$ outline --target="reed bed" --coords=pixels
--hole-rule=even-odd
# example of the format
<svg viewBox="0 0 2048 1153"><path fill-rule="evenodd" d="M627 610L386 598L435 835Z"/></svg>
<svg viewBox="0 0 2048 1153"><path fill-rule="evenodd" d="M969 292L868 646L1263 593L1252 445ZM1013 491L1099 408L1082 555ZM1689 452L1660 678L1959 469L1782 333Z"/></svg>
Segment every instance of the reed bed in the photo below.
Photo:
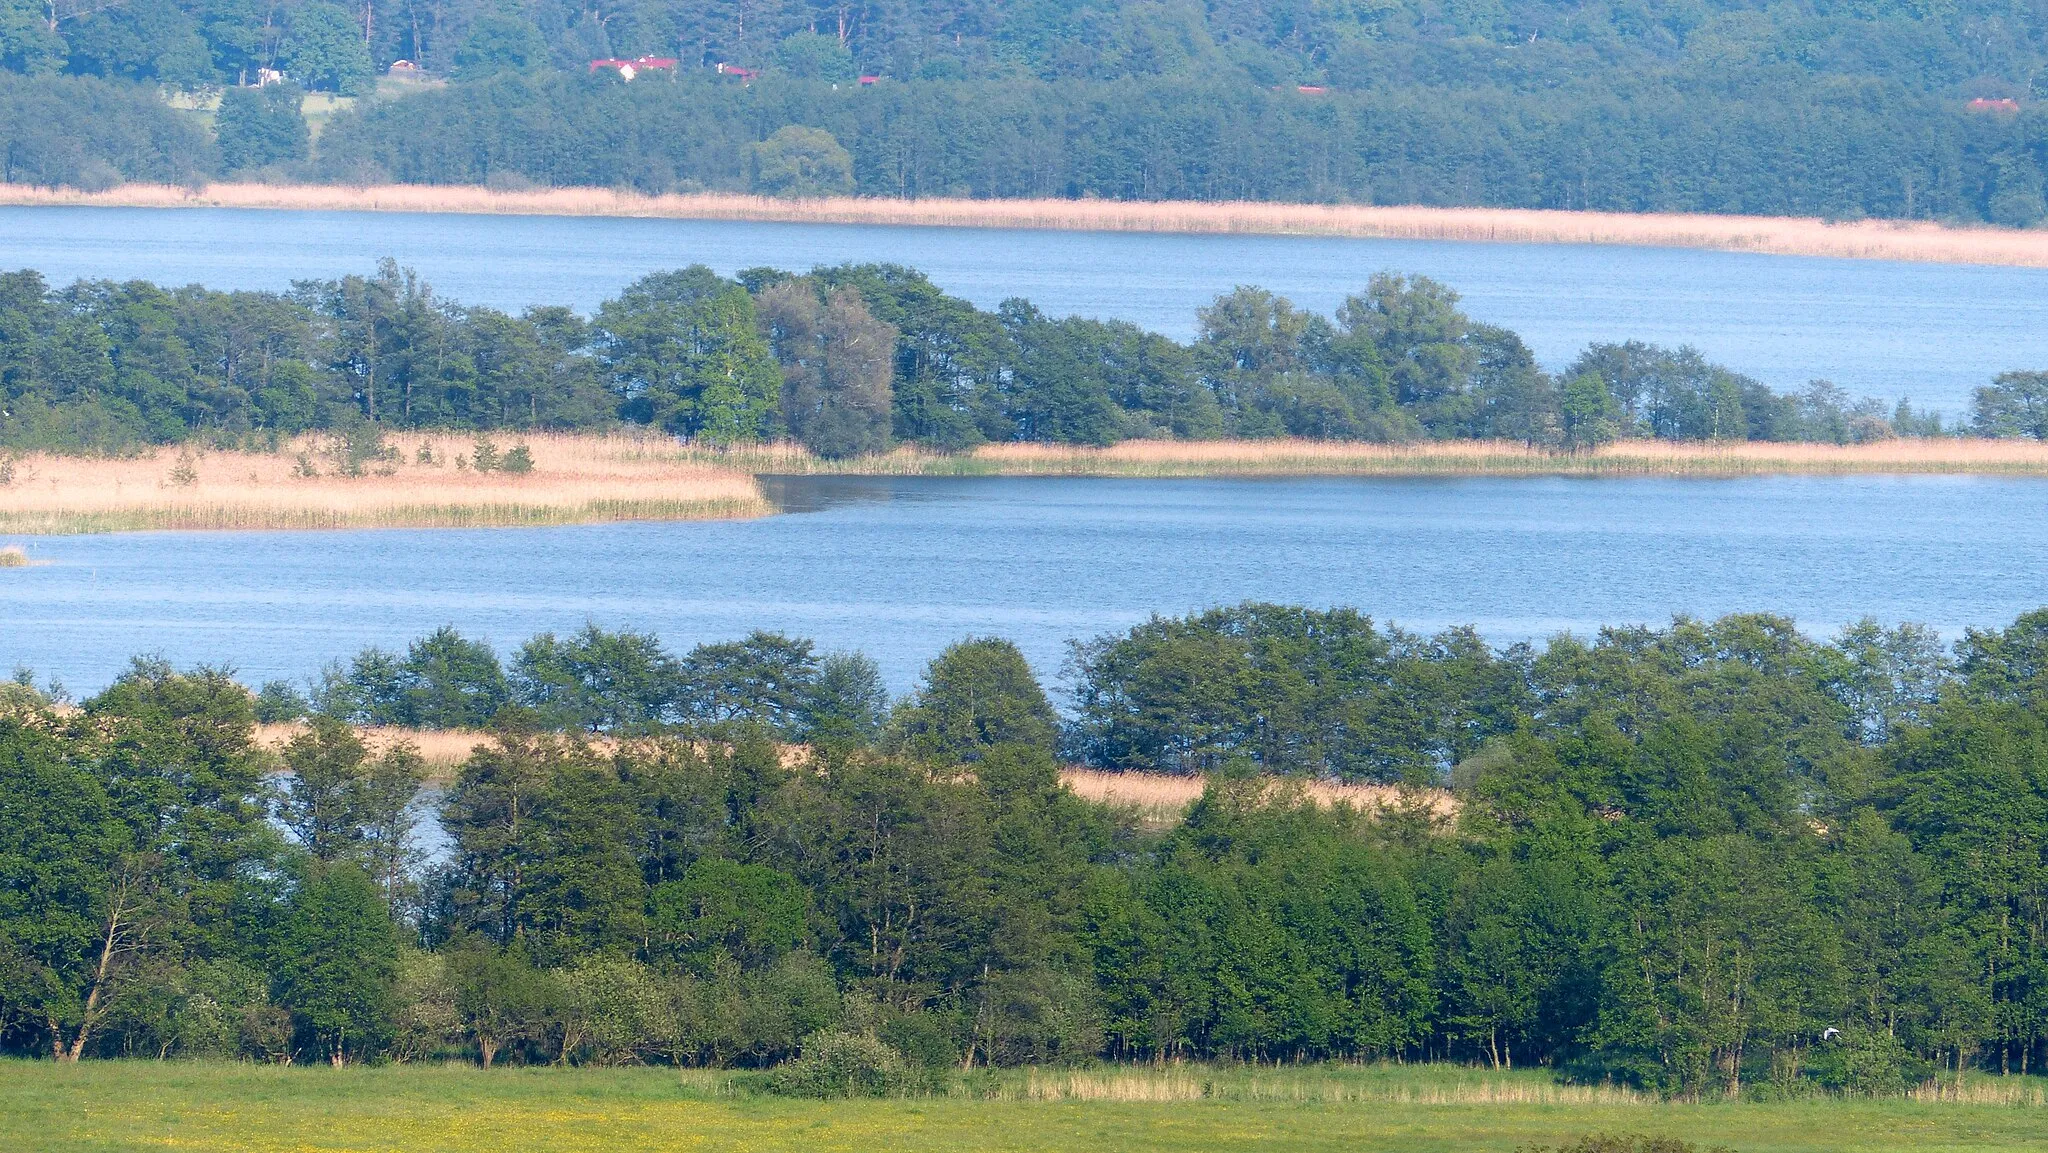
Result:
<svg viewBox="0 0 2048 1153"><path fill-rule="evenodd" d="M1860 259L2048 267L2048 233L1903 221L1831 222L1816 218L1661 213L1639 214L1549 210L1180 201L900 199L849 197L790 200L731 194L645 195L594 188L499 191L473 186L385 185L367 187L222 183L197 188L133 183L97 193L0 184L0 204L251 208L350 211L717 219L886 225L1222 234L1289 234L1516 243L1657 246Z"/></svg>
<svg viewBox="0 0 2048 1153"><path fill-rule="evenodd" d="M484 527L622 520L682 520L758 516L773 511L751 476L659 452L637 437L537 436L525 438L535 465L529 473L477 472L454 463L473 449L467 438L437 435L390 436L393 459L368 462L360 476L338 475L319 438L300 438L276 453L166 449L118 459L35 454L14 460L14 481L0 489L0 530L43 534L162 529L311 529L401 527Z"/></svg>
<svg viewBox="0 0 2048 1153"><path fill-rule="evenodd" d="M451 780L479 745L491 743L490 734L474 730L434 730L373 726L356 729L357 735L371 752L379 755L397 746L409 746L423 758L431 780ZM292 740L307 731L309 725L294 723L256 725L254 737L257 744L274 752L280 751Z"/></svg>
<svg viewBox="0 0 2048 1153"><path fill-rule="evenodd" d="M2013 1078L1979 1075L1967 1078L1962 1084L1936 1079L1908 1090L1907 1097L1913 1101L2017 1107L2048 1107L2048 1092L2038 1078Z"/></svg>
<svg viewBox="0 0 2048 1153"><path fill-rule="evenodd" d="M1078 797L1096 802L1135 808L1143 819L1155 823L1176 823L1203 792L1207 782L1202 777L1136 772L1115 772L1069 767L1062 771L1062 779ZM1315 781L1291 781L1308 799L1327 807L1342 803L1370 812L1419 807L1444 819L1455 816L1458 804L1452 795L1441 790L1384 785Z"/></svg>
<svg viewBox="0 0 2048 1153"><path fill-rule="evenodd" d="M25 549L19 545L0 546L0 569L9 568L22 568L30 566L33 562Z"/></svg>
<svg viewBox="0 0 2048 1153"><path fill-rule="evenodd" d="M1496 1073L1455 1066L1339 1065L1274 1066L1174 1065L1154 1067L1121 1066L1063 1071L1034 1069L1005 1078L979 1093L989 1099L1070 1102L1164 1103L1202 1101L1289 1103L1325 1105L1366 1104L1517 1106L1616 1105L1654 1105L1659 1099L1622 1086L1560 1084L1545 1073Z"/></svg>
<svg viewBox="0 0 2048 1153"><path fill-rule="evenodd" d="M946 455L908 448L851 460L825 461L792 444L740 446L718 450L679 448L683 460L763 474L915 475L951 476L1010 475L1156 477L1244 476L1251 477L1369 475L1382 476L1696 476L1898 474L2048 475L2048 442L1959 438L1901 438L1857 445L1746 442L1694 443L1647 440L1622 441L1581 453L1556 453L1510 441L1447 441L1396 445L1293 439L1201 441L1134 440L1103 448L1035 443L985 445L968 454Z"/></svg>
<svg viewBox="0 0 2048 1153"><path fill-rule="evenodd" d="M1061 771L1061 780L1080 798L1098 803L1134 808L1150 824L1178 823L1188 806L1202 795L1206 781L1201 777L1139 772L1111 772L1066 765ZM444 730L364 726L355 731L374 754L399 745L409 745L426 761L430 779L451 779L476 748L495 739L486 731L457 729ZM1443 790L1385 785L1293 780L1284 783L1301 789L1304 796L1320 805L1348 804L1361 810L1381 811L1418 807L1447 819L1457 815L1457 799ZM257 725L254 736L257 744L276 752L309 728L302 722ZM781 748L784 767L798 770L809 763L810 747L791 743ZM581 734L595 750L608 755L623 745L618 738Z"/></svg>

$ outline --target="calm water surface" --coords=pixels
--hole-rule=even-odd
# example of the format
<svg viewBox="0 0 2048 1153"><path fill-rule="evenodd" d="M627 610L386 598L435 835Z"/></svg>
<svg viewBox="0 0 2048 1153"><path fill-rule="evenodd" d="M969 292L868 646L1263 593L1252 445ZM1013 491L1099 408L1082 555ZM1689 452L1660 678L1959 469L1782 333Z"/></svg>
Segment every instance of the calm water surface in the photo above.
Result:
<svg viewBox="0 0 2048 1153"><path fill-rule="evenodd" d="M1963 413L1971 391L2004 369L2048 368L2048 270L1926 265L1623 247L1518 245L1292 237L1207 236L536 217L64 207L0 209L0 268L37 267L58 284L78 278L136 278L228 288L285 289L295 279L368 271L384 255L415 267L449 299L516 310L535 304L569 304L586 311L645 272L702 262L725 274L761 265L798 269L847 261L895 261L926 270L942 287L986 307L1023 295L1049 313L1126 319L1179 338L1192 335L1195 309L1239 283L1267 286L1326 313L1379 269L1425 272L1458 288L1475 317L1519 331L1547 366L1563 367L1590 341L1637 339L1698 346L1710 357L1784 390L1824 377L1855 392Z"/></svg>
<svg viewBox="0 0 2048 1153"><path fill-rule="evenodd" d="M1472 622L1497 644L1620 623L1659 623L1678 613L1785 612L1819 635L1864 615L1929 623L1953 635L2048 603L2048 482L1955 478L1289 480L805 478L770 482L788 514L743 522L601 525L540 529L111 535L30 540L45 566L0 571L0 671L20 663L84 691L103 685L134 652L157 651L180 663L228 661L246 681L306 676L370 643L394 647L445 622L509 651L532 632L599 625L653 630L676 649L764 627L870 652L899 691L944 644L974 633L1014 637L1045 676L1059 673L1068 641L1126 627L1147 617L1251 599L1352 606L1418 630Z"/></svg>

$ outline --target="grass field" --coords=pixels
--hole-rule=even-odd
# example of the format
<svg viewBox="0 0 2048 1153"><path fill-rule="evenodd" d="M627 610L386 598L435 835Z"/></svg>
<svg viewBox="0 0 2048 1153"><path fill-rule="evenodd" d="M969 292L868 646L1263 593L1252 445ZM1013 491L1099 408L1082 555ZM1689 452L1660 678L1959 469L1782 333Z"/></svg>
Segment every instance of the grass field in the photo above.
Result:
<svg viewBox="0 0 2048 1153"><path fill-rule="evenodd" d="M409 1153L704 1150L761 1152L998 1151L1077 1153L1124 1150L1339 1150L1354 1153L1512 1150L1605 1132L1671 1137L1748 1152L1917 1150L1923 1153L2039 1149L2048 1129L2039 1083L1978 1092L1979 1101L1807 1101L1767 1104L1663 1104L1618 1091L1558 1088L1540 1074L1497 1075L1437 1067L1230 1071L1179 1069L1067 1075L1016 1072L956 1083L948 1096L894 1100L817 1102L760 1096L745 1075L652 1069L478 1070L472 1067L291 1068L136 1061L58 1066L44 1062L0 1061L0 1128L14 1153L100 1153L107 1150L402 1151Z"/></svg>
<svg viewBox="0 0 2048 1153"><path fill-rule="evenodd" d="M497 190L471 186L389 185L369 187L227 183L196 188L131 184L98 193L0 184L0 204L208 207L574 216L652 217L1199 234L1289 234L1497 242L1664 246L1833 257L2048 267L2048 233L1988 227L1955 227L1929 222L1867 221L1836 223L1813 218L1241 202L1158 202L1095 200L898 199L845 197L793 200L720 193L651 196L600 188Z"/></svg>

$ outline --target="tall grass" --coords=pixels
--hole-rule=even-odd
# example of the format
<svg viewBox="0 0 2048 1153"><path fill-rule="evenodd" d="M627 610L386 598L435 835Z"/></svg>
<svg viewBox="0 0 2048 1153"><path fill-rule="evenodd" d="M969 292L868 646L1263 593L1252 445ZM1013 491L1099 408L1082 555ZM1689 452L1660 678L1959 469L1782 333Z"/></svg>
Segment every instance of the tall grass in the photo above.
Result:
<svg viewBox="0 0 2048 1153"><path fill-rule="evenodd" d="M685 460L765 474L934 475L1075 475L1141 477L1358 475L1692 476L1898 474L2048 475L2048 442L1951 438L1902 438L1857 445L1744 442L1710 443L1630 440L1579 453L1555 453L1511 441L1438 441L1399 445L1284 439L1206 441L1134 440L1103 448L1038 443L985 445L967 454L947 455L910 448L850 460L826 461L790 444L677 450Z"/></svg>
<svg viewBox="0 0 2048 1153"><path fill-rule="evenodd" d="M364 187L317 185L215 184L201 189L131 184L96 193L0 184L0 203L22 205L69 204L675 218L1209 234L1294 234L1497 242L1659 246L1847 258L2048 267L2048 234L1989 227L1959 227L1926 222L1874 221L1834 223L1814 218L1612 213L1548 210L1219 202L834 198L795 201L732 194L646 195L595 188L498 191L472 186L391 185Z"/></svg>
<svg viewBox="0 0 2048 1153"><path fill-rule="evenodd" d="M1096 802L1133 808L1149 823L1176 823L1190 805L1201 796L1207 783L1203 777L1139 772L1109 772L1068 766L1060 776L1078 797ZM1379 811L1415 806L1445 818L1456 815L1457 800L1443 790L1323 781L1287 782L1300 789L1306 798L1325 807L1343 803L1362 810Z"/></svg>
<svg viewBox="0 0 2048 1153"><path fill-rule="evenodd" d="M1152 1103L1204 1101L1293 1103L1321 1105L1367 1104L1516 1106L1529 1105L1653 1105L1658 1098L1619 1086L1558 1084L1548 1071L1501 1073L1448 1065L1419 1066L1322 1064L1283 1066L1208 1064L1173 1064L1155 1067L1118 1065L1070 1070L1031 1069L1001 1074L984 1087L965 1081L953 1090L996 1100Z"/></svg>
<svg viewBox="0 0 2048 1153"><path fill-rule="evenodd" d="M478 527L637 519L695 519L763 515L771 510L751 476L651 450L643 440L623 437L537 436L525 438L535 463L529 474L483 473L456 466L473 442L455 436L392 436L393 460L368 462L360 476L341 475L317 438L302 438L276 453L161 450L126 458L89 458L37 454L16 459L14 481L0 490L0 531L66 533L152 529L309 529L383 527Z"/></svg>
<svg viewBox="0 0 2048 1153"><path fill-rule="evenodd" d="M31 562L27 552L21 546L9 545L0 548L0 568L19 568L29 566Z"/></svg>

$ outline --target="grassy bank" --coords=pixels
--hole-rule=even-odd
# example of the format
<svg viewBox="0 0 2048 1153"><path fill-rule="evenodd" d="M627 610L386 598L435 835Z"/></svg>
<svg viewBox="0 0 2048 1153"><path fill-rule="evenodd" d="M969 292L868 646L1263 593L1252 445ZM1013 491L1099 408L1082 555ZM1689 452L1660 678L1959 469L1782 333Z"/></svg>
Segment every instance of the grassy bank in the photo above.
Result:
<svg viewBox="0 0 2048 1153"><path fill-rule="evenodd" d="M322 185L213 184L200 188L129 184L98 193L0 184L0 204L197 207L748 220L889 225L1220 234L1279 234L1518 243L1656 246L1861 259L2048 267L2048 233L1984 227L1964 228L1925 222L1867 221L1835 223L1809 218L1386 206L1078 200L1014 200L831 198L797 201L729 194L647 196L592 187L502 192L471 186L390 185L365 187Z"/></svg>
<svg viewBox="0 0 2048 1153"><path fill-rule="evenodd" d="M290 529L511 526L618 520L700 519L762 515L771 510L754 479L743 473L680 457L654 442L623 437L528 437L533 467L528 473L479 472L467 463L474 443L458 436L399 436L390 437L391 456L349 465L324 438L305 438L273 452L217 452L161 449L131 457L93 458L36 454L11 459L10 479L0 490L0 532L52 534L153 529Z"/></svg>
<svg viewBox="0 0 2048 1153"><path fill-rule="evenodd" d="M1569 1141L1593 1132L1639 1133L1728 1146L1739 1151L1983 1151L2037 1148L2044 1121L2037 1084L1974 1101L1817 1101L1758 1104L1662 1104L1617 1091L1556 1088L1540 1074L1494 1075L1449 1068L1311 1068L1304 1070L1121 1070L1071 1075L1021 1072L955 1081L947 1096L901 1100L813 1102L757 1096L747 1075L648 1069L477 1070L468 1066L347 1069L169 1063L141 1060L68 1066L16 1061L0 1063L0 1114L19 1153L123 1149L472 1151L693 1150L747 1151L926 1150L1042 1151L1290 1149L1355 1153L1499 1150Z"/></svg>
<svg viewBox="0 0 2048 1153"><path fill-rule="evenodd" d="M714 452L683 451L684 459L761 474L988 476L1010 475L1155 477L1414 476L1508 475L1513 476L1734 476L1780 474L1921 474L2048 475L2048 443L2025 440L1903 439L1848 446L1751 442L1712 444L1636 441L1614 443L1592 452L1562 455L1507 442L1462 441L1393 445L1297 440L1225 441L1131 441L1105 448L1042 444L991 444L966 455L943 455L908 449L847 461L824 461L794 446L766 446Z"/></svg>

